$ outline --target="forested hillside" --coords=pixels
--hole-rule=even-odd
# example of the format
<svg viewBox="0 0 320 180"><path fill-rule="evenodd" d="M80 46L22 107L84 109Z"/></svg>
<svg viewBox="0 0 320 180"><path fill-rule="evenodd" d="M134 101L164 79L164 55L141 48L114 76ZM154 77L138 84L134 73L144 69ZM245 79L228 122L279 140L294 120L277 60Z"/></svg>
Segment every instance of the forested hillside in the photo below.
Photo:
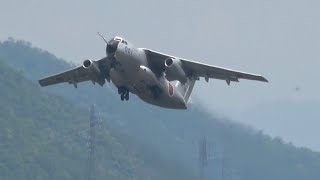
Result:
<svg viewBox="0 0 320 180"><path fill-rule="evenodd" d="M52 95L45 93L38 87L29 80L23 77L23 73L14 71L5 64L3 60L0 60L0 153L0 180L27 179L33 180L54 179L84 179L87 156L87 140L89 125L89 114L87 110L75 108L72 104L61 97ZM150 154L157 154L157 150L150 150L138 144L129 146L130 138L123 139L121 134L109 131L106 125L103 124L98 130L97 157L97 179L191 179L192 175L181 169L172 162L166 160L160 156L155 158L156 162L150 161ZM177 171L172 171L173 167L177 167Z"/></svg>
<svg viewBox="0 0 320 180"><path fill-rule="evenodd" d="M244 180L262 180L277 179L281 180L304 179L316 180L320 179L320 154L304 148L298 148L291 144L283 142L280 138L272 138L262 132L258 132L254 130L226 119L217 118L205 113L194 106L190 105L188 111L180 111L163 109L146 104L133 96L129 102L121 102L114 88L94 86L90 83L82 83L77 90L67 84L63 84L42 89L36 88L35 92L42 93L46 91L62 96L69 102L69 107L63 108L63 111L70 111L74 108L72 104L82 108L92 103L96 104L101 114L106 118L104 122L109 128L106 134L102 134L100 138L105 138L112 133L122 142L126 143L123 147L129 146L136 148L137 155L133 164L139 167L141 161L155 163L162 159L170 159L179 164L182 169L186 168L192 174L197 173L198 160L197 147L200 138L207 136L210 154L207 173L210 178L221 179L223 173L227 179ZM45 51L33 47L27 42L11 40L0 43L0 56L13 68L19 71L34 83L44 76L66 70L73 67L64 61ZM80 125L70 126L64 128L67 132ZM109 152L102 143L100 149L105 149L104 153ZM72 136L71 140L77 141L77 136ZM86 117L80 111L80 119ZM149 148L155 150L141 153ZM124 142L133 137L134 141ZM139 148L140 143L145 145ZM53 123L48 118L47 122ZM114 146L109 144L110 148Z"/></svg>

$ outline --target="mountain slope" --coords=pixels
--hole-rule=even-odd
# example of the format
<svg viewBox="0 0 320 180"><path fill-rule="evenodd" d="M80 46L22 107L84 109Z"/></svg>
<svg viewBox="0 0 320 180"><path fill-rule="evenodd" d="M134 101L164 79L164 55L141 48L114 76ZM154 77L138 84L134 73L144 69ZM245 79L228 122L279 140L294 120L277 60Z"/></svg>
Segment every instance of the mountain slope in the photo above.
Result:
<svg viewBox="0 0 320 180"><path fill-rule="evenodd" d="M23 77L23 73L14 71L10 68L0 59L0 150L0 178L5 180L14 179L84 179L87 155L86 146L87 133L89 126L89 113L85 110L78 109L61 97L55 96L42 92L42 90ZM192 174L182 172L185 170L177 168L177 171L173 172L169 167L175 164L165 160L165 158L159 159L155 162L150 162L142 156L138 146L129 145L130 141L121 141L121 134L114 134L104 125L97 130L97 179L186 179L191 178ZM151 154L148 148L144 148L144 154ZM151 152L157 153L156 149Z"/></svg>
<svg viewBox="0 0 320 180"><path fill-rule="evenodd" d="M222 174L226 174L234 179L244 180L269 179L279 179L283 180L288 179L306 179L315 180L320 179L320 155L305 148L297 148L291 144L286 144L279 138L274 139L262 133L251 129L242 125L231 122L227 119L219 119L211 116L192 106L186 111L180 111L163 109L146 104L134 97L127 103L120 102L119 98L116 92L115 88L111 89L94 86L90 83L79 84L78 90L67 84L60 85L42 89L61 95L70 100L74 104L82 106L88 103L97 103L101 113L107 118L106 122L112 130L121 134L125 134L124 139L127 137L134 137L138 142L155 148L161 154L156 154L149 160L154 162L156 157L161 156L174 160L191 171L196 172L198 163L196 146L201 137L207 136L210 154L209 164L207 173L210 178L221 178ZM36 83L36 80L44 76L62 71L72 67L58 58L49 60L50 66L45 63L48 59L55 56L34 48L24 42L7 41L0 44L0 58L5 57L10 60L11 67L19 69L27 73L28 77ZM23 65L24 60L33 65ZM53 73L52 69L56 69L60 67L62 68ZM30 53L24 57L25 52ZM143 151L143 148L137 151Z"/></svg>
<svg viewBox="0 0 320 180"><path fill-rule="evenodd" d="M319 122L320 113L319 109L320 105L320 101L314 100L284 100L280 101L275 102L262 104L252 108L242 114L238 116L238 118L253 125L255 127L259 129L264 128L266 133L281 137L288 141L293 142L295 145L311 147L313 150L320 151L320 143L315 143L313 138L316 137L319 132L320 120ZM288 118L290 120L288 124L287 122ZM278 126L271 126L276 124ZM283 131L284 128L287 131Z"/></svg>

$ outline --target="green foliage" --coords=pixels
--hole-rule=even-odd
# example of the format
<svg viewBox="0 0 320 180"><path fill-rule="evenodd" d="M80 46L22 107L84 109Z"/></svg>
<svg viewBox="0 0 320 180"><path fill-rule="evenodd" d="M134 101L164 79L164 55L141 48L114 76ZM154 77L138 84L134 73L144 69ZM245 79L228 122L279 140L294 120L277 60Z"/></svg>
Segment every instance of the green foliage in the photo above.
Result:
<svg viewBox="0 0 320 180"><path fill-rule="evenodd" d="M34 85L20 74L12 70L0 60L0 124L0 179L6 180L13 179L27 179L38 180L47 179L84 179L84 172L87 155L86 148L87 131L89 126L89 120L88 111L75 108L72 104L61 97L43 93L40 88ZM149 164L145 164L142 158L139 159L131 149L127 146L118 141L110 132L106 126L102 126L98 131L97 174L97 179L140 179L146 176L154 176L160 179L169 179L164 175L160 174Z"/></svg>
<svg viewBox="0 0 320 180"><path fill-rule="evenodd" d="M31 173L28 178L50 178L50 172L54 172L59 179L71 177L75 178L80 176L81 162L85 162L85 151L83 147L86 134L83 130L87 125L87 112L80 111L72 105L85 107L93 103L97 104L100 111L106 118L103 122L108 125L99 135L102 141L99 145L99 166L98 170L101 175L110 179L186 179L196 172L195 168L197 164L196 147L199 137L207 136L214 158L209 161L209 177L215 179L221 179L221 161L219 157L222 151L227 158L226 165L235 180L265 180L269 179L294 180L320 180L320 154L305 148L298 148L289 143L285 143L279 138L273 138L244 126L225 119L213 117L192 106L186 111L167 110L145 104L133 96L129 103L120 102L115 89L100 88L89 83L80 84L76 90L71 86L64 84L44 89L52 93L57 94L65 98L50 95L37 88L25 79L17 78L16 73L8 73L1 75L1 108L1 139L0 143L5 142L4 148L0 147L1 151L8 154L0 155L0 177L7 177L12 174L12 168L17 169L15 175L23 175L27 172ZM10 66L25 74L32 82L47 75L65 70L73 66L67 63L45 51L32 47L26 42L10 40L0 44L0 57L5 58ZM36 144L27 148L23 145L30 144ZM26 149L21 152L15 148ZM25 157L25 153L31 155ZM21 138L16 139L19 134ZM20 99L24 99L23 103Z"/></svg>

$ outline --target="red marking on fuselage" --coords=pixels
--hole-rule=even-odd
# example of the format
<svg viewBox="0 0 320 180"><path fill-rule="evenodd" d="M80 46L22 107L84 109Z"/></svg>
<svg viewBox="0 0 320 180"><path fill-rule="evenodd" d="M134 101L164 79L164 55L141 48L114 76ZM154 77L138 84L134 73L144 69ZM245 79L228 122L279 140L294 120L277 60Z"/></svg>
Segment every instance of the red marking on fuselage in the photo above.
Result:
<svg viewBox="0 0 320 180"><path fill-rule="evenodd" d="M173 96L174 92L174 87L170 84L172 83L168 82L168 91L170 96Z"/></svg>

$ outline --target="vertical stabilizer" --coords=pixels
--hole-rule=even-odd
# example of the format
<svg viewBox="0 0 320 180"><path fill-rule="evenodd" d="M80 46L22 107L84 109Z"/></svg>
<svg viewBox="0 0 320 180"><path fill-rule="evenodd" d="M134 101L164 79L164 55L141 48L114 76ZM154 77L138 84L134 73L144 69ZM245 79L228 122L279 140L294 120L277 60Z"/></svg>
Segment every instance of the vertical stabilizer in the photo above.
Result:
<svg viewBox="0 0 320 180"><path fill-rule="evenodd" d="M187 103L192 91L196 80L188 78L187 82L185 84L181 84L178 80L175 86L181 94L183 97L185 102Z"/></svg>

